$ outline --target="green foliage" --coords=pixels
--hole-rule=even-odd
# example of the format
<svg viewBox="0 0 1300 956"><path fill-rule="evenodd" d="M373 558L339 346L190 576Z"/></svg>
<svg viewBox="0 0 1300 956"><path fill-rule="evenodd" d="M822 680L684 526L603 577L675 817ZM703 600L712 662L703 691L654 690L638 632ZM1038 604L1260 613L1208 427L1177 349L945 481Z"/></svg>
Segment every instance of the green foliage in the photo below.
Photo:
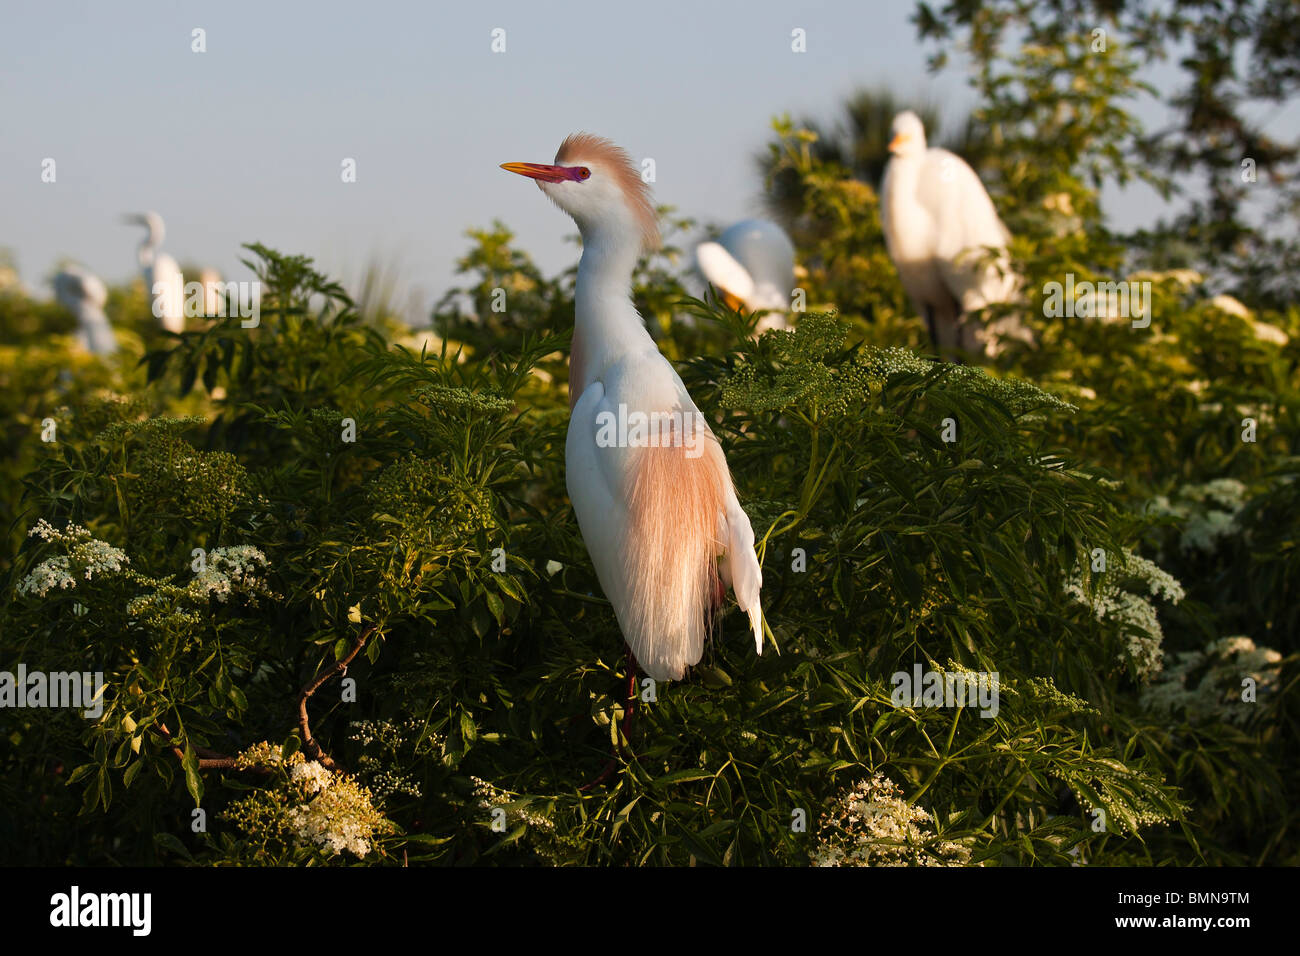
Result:
<svg viewBox="0 0 1300 956"><path fill-rule="evenodd" d="M107 685L101 718L18 719L7 739L5 785L18 808L56 787L56 820L25 819L46 854L80 802L77 860L242 862L429 862L797 863L822 858L842 836L791 829L796 810L820 821L853 781L881 773L923 806L939 844L960 845L968 863L1068 862L1080 842L1094 861L1151 860L1144 837L1191 812L1138 731L1115 730L1142 713L1122 627L1095 616L1065 585L1093 547L1118 555L1136 544L1141 525L1055 439L1075 407L1025 382L852 341L843 322L824 315L682 367L688 386L714 417L760 540L772 649L755 659L740 615L731 613L692 680L658 687L632 734L635 755L606 786L582 793L620 720L620 637L563 496L564 387L536 366L559 346L555 338L525 338L518 354L469 360L390 349L355 328L342 296L320 313L293 310L303 287L330 288L306 263L261 250L272 310L218 371L226 394L212 420L145 417L141 402L89 403L27 483L35 511L87 525L76 541L116 541L118 567L38 595L21 584L66 548L56 535L18 555L19 593L5 614L7 660L103 671ZM944 673L997 672L998 711L920 707L894 700L893 677L917 664ZM355 702L328 683L309 700L313 735L354 777L302 760L300 729L284 715L301 688L365 637L373 635L347 672L358 684ZM294 766L327 781L371 837L321 836L325 810L284 773ZM258 771L203 763L267 740L293 760ZM295 362L331 401L304 402L276 379ZM352 353L317 351L313 363L286 353L337 334L357 335ZM165 362L195 361L221 329L187 335ZM692 312L723 330L737 317L695 300ZM207 834L186 825L186 804L215 812ZM1087 824L1097 810L1110 822L1099 836ZM112 849L108 832L142 836ZM244 417L243 433L223 424L232 411ZM345 417L356 417L356 442L345 441ZM48 783L35 766L66 766ZM240 439L256 433L276 455Z"/></svg>

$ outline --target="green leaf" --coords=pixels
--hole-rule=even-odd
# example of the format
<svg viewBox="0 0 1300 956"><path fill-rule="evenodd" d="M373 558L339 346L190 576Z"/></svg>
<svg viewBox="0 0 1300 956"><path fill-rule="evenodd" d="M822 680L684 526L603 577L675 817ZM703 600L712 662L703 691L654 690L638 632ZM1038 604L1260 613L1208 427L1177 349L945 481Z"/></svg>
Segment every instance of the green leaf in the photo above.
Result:
<svg viewBox="0 0 1300 956"><path fill-rule="evenodd" d="M494 593L489 591L485 593L486 602L489 610L499 626L504 626L504 605L500 598Z"/></svg>
<svg viewBox="0 0 1300 956"><path fill-rule="evenodd" d="M200 775L198 758L191 745L187 741L182 758L182 767L184 771L187 789L194 801L196 808L200 806L204 790L204 786Z"/></svg>
<svg viewBox="0 0 1300 956"><path fill-rule="evenodd" d="M69 786L83 779L90 774L98 769L98 764L92 763L86 763L75 768L69 776L67 782Z"/></svg>
<svg viewBox="0 0 1300 956"><path fill-rule="evenodd" d="M128 766L123 774L123 783L124 789L129 789L135 778L143 768L144 764L143 760L137 759Z"/></svg>
<svg viewBox="0 0 1300 956"><path fill-rule="evenodd" d="M712 771L701 769L683 769L685 770L674 771L656 779L651 784L657 789L662 789L679 784L689 782L707 779L712 779L716 774Z"/></svg>
<svg viewBox="0 0 1300 956"><path fill-rule="evenodd" d="M186 846L174 835L165 831L155 831L153 839L155 846L162 850L178 855L193 862L194 858Z"/></svg>

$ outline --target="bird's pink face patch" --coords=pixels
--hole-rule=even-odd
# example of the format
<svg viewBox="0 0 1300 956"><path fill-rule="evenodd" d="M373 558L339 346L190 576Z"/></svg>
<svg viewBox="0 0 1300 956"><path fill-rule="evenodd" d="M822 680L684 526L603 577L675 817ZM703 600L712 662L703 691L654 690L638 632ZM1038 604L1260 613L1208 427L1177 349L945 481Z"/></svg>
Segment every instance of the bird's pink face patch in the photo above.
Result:
<svg viewBox="0 0 1300 956"><path fill-rule="evenodd" d="M507 163L500 166L505 170L544 182L557 183L569 181L580 182L587 180L591 174L589 169L584 166L570 166L528 163Z"/></svg>

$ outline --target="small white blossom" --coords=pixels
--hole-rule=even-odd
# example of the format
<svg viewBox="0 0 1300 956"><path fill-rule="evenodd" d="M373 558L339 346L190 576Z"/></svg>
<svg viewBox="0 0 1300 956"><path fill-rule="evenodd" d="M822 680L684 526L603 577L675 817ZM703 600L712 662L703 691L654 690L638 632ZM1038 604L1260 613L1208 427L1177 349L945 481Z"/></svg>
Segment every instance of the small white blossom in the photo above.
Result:
<svg viewBox="0 0 1300 956"><path fill-rule="evenodd" d="M268 595L269 591L263 573L268 566L268 560L261 550L252 546L240 545L226 548L216 548L208 552L204 569L196 575L186 588L191 597L198 599L216 597L219 602L225 603L232 594L244 594L249 596Z"/></svg>
<svg viewBox="0 0 1300 956"><path fill-rule="evenodd" d="M40 537L43 541L65 545L68 553L49 558L36 565L16 587L20 595L30 594L43 598L50 590L75 588L78 580L93 580L96 575L103 576L121 571L130 562L124 551L94 537L86 528L71 523L61 531L53 527L43 518L29 532L29 536Z"/></svg>
<svg viewBox="0 0 1300 956"><path fill-rule="evenodd" d="M1256 701L1276 692L1278 681L1278 668L1283 656L1278 651L1265 647L1258 647L1249 637L1238 635L1219 639L1208 644L1203 649L1178 653L1153 684L1143 690L1141 701L1148 710L1168 716L1181 712L1190 721L1220 721L1243 724L1253 712L1251 703L1242 699L1243 681L1249 678L1255 682Z"/></svg>
<svg viewBox="0 0 1300 956"><path fill-rule="evenodd" d="M332 782L332 773L317 761L307 761L294 764L290 769L290 779L301 786L308 795L316 794L329 788Z"/></svg>
<svg viewBox="0 0 1300 956"><path fill-rule="evenodd" d="M1251 315L1249 308L1234 297L1225 294L1221 294L1213 297L1210 301L1211 306L1221 311L1239 318L1248 320Z"/></svg>
<svg viewBox="0 0 1300 956"><path fill-rule="evenodd" d="M1152 562L1124 549L1112 569L1094 578L1094 594L1090 596L1085 588L1083 571L1076 572L1064 585L1064 592L1075 601L1091 608L1097 620L1114 626L1123 633L1125 644L1119 659L1132 662L1140 678L1145 678L1159 671L1162 665L1162 651L1163 633L1155 607L1149 597L1159 597L1175 605L1184 598L1185 592L1177 580ZM1145 590L1147 594L1134 593L1137 588Z"/></svg>
<svg viewBox="0 0 1300 956"><path fill-rule="evenodd" d="M1268 323L1255 321L1252 325L1256 339L1272 343L1283 347L1289 343L1289 336L1281 329Z"/></svg>
<svg viewBox="0 0 1300 956"><path fill-rule="evenodd" d="M1189 485L1178 489L1175 502L1165 496L1158 496L1148 503L1148 512L1160 515L1168 515L1182 520L1182 530L1179 542L1180 550L1212 552L1222 540L1241 531L1235 520L1246 504L1246 487L1242 482L1231 478L1220 478L1202 485Z"/></svg>
<svg viewBox="0 0 1300 956"><path fill-rule="evenodd" d="M237 766L287 766L288 781L279 785L278 792L256 791L233 803L228 812L239 828L249 833L282 834L297 844L315 846L337 855L346 850L359 858L368 855L376 836L395 832L395 827L376 808L369 790L347 773L329 771L317 761L308 761L301 752L294 752L285 762L278 747L264 741L249 748L237 757Z"/></svg>
<svg viewBox="0 0 1300 956"><path fill-rule="evenodd" d="M863 780L837 798L819 826L817 846L812 855L813 864L819 866L898 866L921 865L956 866L969 863L971 851L964 843L942 840L932 830L934 820L929 812L906 801L897 785L878 772L869 780Z"/></svg>

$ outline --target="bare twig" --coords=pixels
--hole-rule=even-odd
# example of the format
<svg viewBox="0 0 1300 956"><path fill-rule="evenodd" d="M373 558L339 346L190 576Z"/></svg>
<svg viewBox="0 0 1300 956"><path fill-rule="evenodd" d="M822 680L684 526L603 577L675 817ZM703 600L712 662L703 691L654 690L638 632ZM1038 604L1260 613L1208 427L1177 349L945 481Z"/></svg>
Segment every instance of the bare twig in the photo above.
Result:
<svg viewBox="0 0 1300 956"><path fill-rule="evenodd" d="M316 761L330 771L337 769L337 765L322 749L311 733L307 704L308 699L324 684L333 677L346 671L347 667L356 656L376 629L376 625L370 625L359 634L350 651L344 658L322 669L299 693L298 702L299 726L303 744L303 752L308 758Z"/></svg>
<svg viewBox="0 0 1300 956"><path fill-rule="evenodd" d="M325 683L332 677L343 672L360 651L374 631L376 626L372 625L361 632L347 656L334 664L323 668L310 683L303 687L298 696L299 726L303 742L303 750L306 756L332 771L338 769L337 765L321 748L311 733L306 701ZM270 768L257 766L240 767L236 758L208 748L195 746L195 751L198 756L198 769L241 769L260 774L271 774ZM164 723L159 722L150 728L170 741L173 735ZM170 748L178 760L184 761L184 750L173 743Z"/></svg>
<svg viewBox="0 0 1300 956"><path fill-rule="evenodd" d="M195 746L195 751L198 756L198 769L246 769L256 773L269 773L268 769L258 767L240 768L237 764L237 759L208 748ZM160 722L150 729L170 740L172 735L166 725ZM184 761L184 752L180 747L173 744L170 748L178 760Z"/></svg>

